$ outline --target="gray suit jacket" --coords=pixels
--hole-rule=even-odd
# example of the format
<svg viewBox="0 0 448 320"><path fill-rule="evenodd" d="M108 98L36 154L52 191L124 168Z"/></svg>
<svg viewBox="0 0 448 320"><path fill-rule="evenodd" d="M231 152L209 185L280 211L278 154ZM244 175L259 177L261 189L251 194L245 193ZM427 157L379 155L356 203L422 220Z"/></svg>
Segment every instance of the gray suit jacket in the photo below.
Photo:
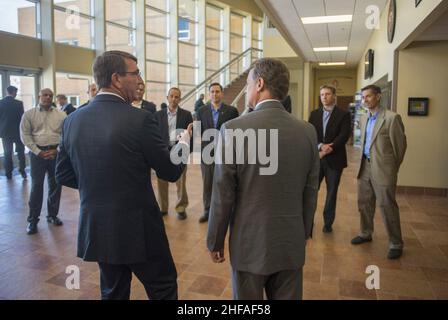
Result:
<svg viewBox="0 0 448 320"><path fill-rule="evenodd" d="M294 270L303 266L305 257L305 239L311 237L318 190L319 161L316 132L312 125L296 119L286 111L280 102L269 101L259 105L255 111L230 121L223 125L220 133L223 138L225 129L278 129L278 171L272 175L260 175L259 169L267 166L261 165L258 156L255 164L248 164L248 144L246 140L243 146L245 164L216 164L215 167L207 243L209 250L216 251L223 249L227 228L230 227L229 249L231 265L235 270L264 275L270 274L283 270ZM224 153L225 143L229 141L229 137L225 137L222 143L218 143L218 150ZM237 152L234 144L233 153Z"/></svg>

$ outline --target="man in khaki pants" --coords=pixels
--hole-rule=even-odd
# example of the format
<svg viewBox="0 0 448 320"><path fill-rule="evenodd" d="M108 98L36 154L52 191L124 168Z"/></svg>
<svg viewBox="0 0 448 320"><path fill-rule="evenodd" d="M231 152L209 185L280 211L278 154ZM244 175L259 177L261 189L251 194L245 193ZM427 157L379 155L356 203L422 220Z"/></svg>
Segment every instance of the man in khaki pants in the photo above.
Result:
<svg viewBox="0 0 448 320"><path fill-rule="evenodd" d="M169 151L178 142L177 133L183 132L193 120L190 112L179 107L179 103L181 98L181 92L177 87L172 87L169 91L167 96L168 104L169 102L168 108L161 110L155 113L155 118L158 122L162 138L169 147ZM177 202L175 208L179 219L182 220L186 219L186 209L188 205L188 197L186 187L186 174L187 168L185 165L185 169L180 178L176 181L177 193ZM168 190L169 182L158 178L158 184L159 204L162 215L167 215L168 211Z"/></svg>
<svg viewBox="0 0 448 320"><path fill-rule="evenodd" d="M359 235L352 239L351 243L356 245L371 241L374 228L374 217L376 200L379 204L389 238L389 246L388 259L397 259L402 255L403 245L400 222L399 209L395 197L398 170L403 160L407 146L404 128L400 115L380 107L381 89L373 84L362 89L363 100L368 110L368 117L361 118L362 146L362 158L358 176L358 205L361 218L361 231Z"/></svg>

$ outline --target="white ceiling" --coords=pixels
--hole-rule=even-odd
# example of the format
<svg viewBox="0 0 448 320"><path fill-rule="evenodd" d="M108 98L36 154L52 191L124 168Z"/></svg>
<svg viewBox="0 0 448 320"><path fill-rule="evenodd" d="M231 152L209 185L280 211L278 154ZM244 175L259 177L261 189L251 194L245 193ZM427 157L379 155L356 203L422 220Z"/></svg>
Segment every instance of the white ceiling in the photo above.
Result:
<svg viewBox="0 0 448 320"><path fill-rule="evenodd" d="M356 66L361 59L373 30L369 30L366 26L366 21L369 15L366 11L366 8L371 5L378 6L380 14L384 9L389 0L257 0L257 2L266 8L269 12L267 14L278 29L282 30L283 35L287 37L288 42L306 61L319 62L346 62L348 66ZM321 24L313 24L303 25L301 21L302 17L334 15L349 15L353 15L352 22ZM332 46L347 46L349 51L333 52L314 52L313 47L329 47Z"/></svg>

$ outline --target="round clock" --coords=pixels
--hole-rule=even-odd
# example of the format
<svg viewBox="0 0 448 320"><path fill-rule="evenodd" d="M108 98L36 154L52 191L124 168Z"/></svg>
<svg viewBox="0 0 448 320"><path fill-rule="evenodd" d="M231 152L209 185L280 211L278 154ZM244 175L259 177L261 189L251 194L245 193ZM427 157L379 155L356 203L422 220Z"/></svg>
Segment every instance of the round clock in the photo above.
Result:
<svg viewBox="0 0 448 320"><path fill-rule="evenodd" d="M396 1L394 0L390 0L388 15L388 24L387 28L388 42L391 43L393 42L394 34L395 34L396 14Z"/></svg>

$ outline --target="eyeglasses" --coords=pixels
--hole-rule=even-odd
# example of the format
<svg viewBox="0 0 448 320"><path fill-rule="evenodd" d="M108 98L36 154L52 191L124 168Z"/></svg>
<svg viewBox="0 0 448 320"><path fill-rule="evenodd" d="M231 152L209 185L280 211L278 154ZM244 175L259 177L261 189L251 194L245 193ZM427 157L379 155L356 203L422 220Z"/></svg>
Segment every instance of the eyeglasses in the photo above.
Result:
<svg viewBox="0 0 448 320"><path fill-rule="evenodd" d="M122 75L129 74L136 76L140 76L141 78L141 74L140 70L137 69L136 71L128 72L130 71L126 72L121 72L118 74Z"/></svg>

